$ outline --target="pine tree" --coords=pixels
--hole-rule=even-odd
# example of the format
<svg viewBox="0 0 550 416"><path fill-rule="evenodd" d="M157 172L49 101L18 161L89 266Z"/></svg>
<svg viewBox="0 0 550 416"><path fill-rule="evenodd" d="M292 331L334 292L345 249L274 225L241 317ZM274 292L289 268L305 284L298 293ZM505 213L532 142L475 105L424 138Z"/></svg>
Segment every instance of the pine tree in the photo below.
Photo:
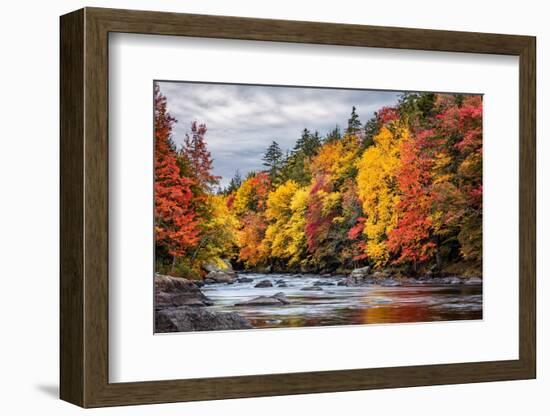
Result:
<svg viewBox="0 0 550 416"><path fill-rule="evenodd" d="M290 154L286 159L281 170L281 181L285 181L291 179L295 181L300 185L304 185L308 184L311 178L311 174L307 166L309 160L317 154L322 143L319 133L317 131L312 134L306 127L302 132L301 137L297 140L295 145Z"/></svg>
<svg viewBox="0 0 550 416"><path fill-rule="evenodd" d="M333 130L332 130L325 136L324 143L329 143L340 140L342 137L341 131L338 125L337 124Z"/></svg>
<svg viewBox="0 0 550 416"><path fill-rule="evenodd" d="M302 132L301 137L297 140L295 145L292 151L292 154L300 154L300 152L303 156L310 157L316 155L321 144L321 139L317 130L312 134L306 127Z"/></svg>
<svg viewBox="0 0 550 416"><path fill-rule="evenodd" d="M364 135L362 143L362 149L366 149L374 144L374 137L379 133L380 129L380 124L377 117L377 113L375 113L373 117L366 122L364 128Z"/></svg>
<svg viewBox="0 0 550 416"><path fill-rule="evenodd" d="M238 169L237 168L234 175L231 179L229 184L225 190L224 191L225 194L228 195L232 193L238 189L241 186L242 182L242 177Z"/></svg>
<svg viewBox="0 0 550 416"><path fill-rule="evenodd" d="M357 107L353 106L350 118L348 120L348 126L346 130L346 133L350 135L356 135L360 132L362 127L361 122L357 113L356 112L356 108Z"/></svg>
<svg viewBox="0 0 550 416"><path fill-rule="evenodd" d="M284 161L283 157L283 153L279 145L276 141L272 141L272 143L268 147L262 159L263 164L266 168L272 182L276 182L281 170Z"/></svg>

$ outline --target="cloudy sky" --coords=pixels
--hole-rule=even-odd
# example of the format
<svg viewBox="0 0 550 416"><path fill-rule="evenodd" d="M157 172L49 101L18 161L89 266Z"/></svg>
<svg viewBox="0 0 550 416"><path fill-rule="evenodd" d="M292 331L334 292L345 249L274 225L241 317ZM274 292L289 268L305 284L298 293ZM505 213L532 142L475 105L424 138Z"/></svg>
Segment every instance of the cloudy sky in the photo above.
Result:
<svg viewBox="0 0 550 416"><path fill-rule="evenodd" d="M337 125L344 130L352 108L354 105L363 125L380 107L396 104L399 92L291 87L174 82L159 82L161 92L167 97L168 111L179 121L174 125L173 138L177 145L181 144L193 120L206 124L208 129L206 137L207 144L214 160L214 173L222 177L221 185L225 187L238 168L243 178L248 172L263 169L261 159L267 147L273 140L277 141L283 150L291 149L305 127L312 131L318 130L322 137Z"/></svg>

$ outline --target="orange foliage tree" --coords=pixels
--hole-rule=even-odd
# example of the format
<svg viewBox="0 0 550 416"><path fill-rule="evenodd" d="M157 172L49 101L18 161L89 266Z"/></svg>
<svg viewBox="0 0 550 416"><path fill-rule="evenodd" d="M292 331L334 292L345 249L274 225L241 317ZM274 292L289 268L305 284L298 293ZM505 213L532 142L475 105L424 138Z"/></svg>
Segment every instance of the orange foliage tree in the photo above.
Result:
<svg viewBox="0 0 550 416"><path fill-rule="evenodd" d="M171 256L172 262L178 257L185 256L190 248L198 242L198 225L193 211L189 205L192 197L191 186L192 180L181 176L180 169L177 162L177 155L171 137L172 126L176 121L166 110L166 99L160 92L159 86L155 84L154 98L155 170L154 186L155 194L155 238L157 249L157 254Z"/></svg>

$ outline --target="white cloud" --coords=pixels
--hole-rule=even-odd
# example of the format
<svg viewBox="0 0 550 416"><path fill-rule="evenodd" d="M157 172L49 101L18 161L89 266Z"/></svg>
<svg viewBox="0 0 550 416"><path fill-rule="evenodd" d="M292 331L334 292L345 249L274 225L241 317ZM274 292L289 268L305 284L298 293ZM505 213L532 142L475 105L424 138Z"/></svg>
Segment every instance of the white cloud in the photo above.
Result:
<svg viewBox="0 0 550 416"><path fill-rule="evenodd" d="M192 122L197 121L208 125L207 144L214 160L214 173L222 177L222 185L226 185L237 169L244 175L250 171L262 168L261 159L266 147L275 139L283 149L291 149L304 128L324 134L333 129L336 124L345 128L352 106L356 107L361 120L364 124L381 107L396 104L399 93L386 91L357 90L221 84L174 82L159 82L161 91L167 98L168 110L178 121L173 132L174 141L180 145Z"/></svg>

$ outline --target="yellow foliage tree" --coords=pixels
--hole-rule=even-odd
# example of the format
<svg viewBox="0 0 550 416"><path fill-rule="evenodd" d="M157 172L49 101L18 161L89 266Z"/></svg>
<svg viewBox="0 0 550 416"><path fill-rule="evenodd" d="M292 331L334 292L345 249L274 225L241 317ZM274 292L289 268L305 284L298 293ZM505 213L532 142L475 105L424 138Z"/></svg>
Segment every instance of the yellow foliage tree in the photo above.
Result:
<svg viewBox="0 0 550 416"><path fill-rule="evenodd" d="M319 150L319 152L312 161L310 168L314 177L318 175L326 175L330 178L331 182L335 182L340 179L350 176L353 173L354 163L360 149L359 140L356 135L346 135L340 140L324 144Z"/></svg>
<svg viewBox="0 0 550 416"><path fill-rule="evenodd" d="M300 188L298 184L292 180L288 180L270 193L267 202L266 217L269 223L265 233L265 238L262 244L270 253L272 257L287 261L289 266L294 266L302 264L305 261L306 243L304 230L305 226L305 214L307 210L307 204L309 192L308 186Z"/></svg>
<svg viewBox="0 0 550 416"><path fill-rule="evenodd" d="M239 225L237 220L227 207L227 197L220 195L209 195L207 203L210 209L210 218L204 227L203 236L199 244L203 251L207 253L210 261L213 261L221 265L222 258L230 257L235 244L238 225Z"/></svg>
<svg viewBox="0 0 550 416"><path fill-rule="evenodd" d="M408 131L405 127L401 127L394 124L390 127L384 126L374 138L374 145L367 149L357 163L358 172L357 177L358 194L362 204L365 219L363 232L367 238L366 247L366 254L373 260L377 266L382 266L388 262L390 255L386 242L388 232L397 224L397 212L396 207L399 201L395 182L397 170L400 164L399 153L400 142L408 137Z"/></svg>
<svg viewBox="0 0 550 416"><path fill-rule="evenodd" d="M290 203L291 212L292 212L287 226L287 230L290 237L286 251L290 266L291 265L306 265L308 260L306 256L307 246L305 233L306 215L308 204L308 199L310 191L309 187L302 187L295 192Z"/></svg>
<svg viewBox="0 0 550 416"><path fill-rule="evenodd" d="M239 223L237 235L237 244L239 248L239 258L249 267L253 267L266 262L268 257L269 251L263 241L267 225L265 215L265 211L267 200L271 186L268 174L264 172L260 172L251 176L244 181L236 192L231 203L231 209Z"/></svg>
<svg viewBox="0 0 550 416"><path fill-rule="evenodd" d="M267 201L266 217L269 223L266 230L264 243L270 250L271 256L276 258L287 259L289 257L288 248L293 236L288 228L290 219L292 215L291 203L294 195L299 188L298 184L292 180L288 180L269 194Z"/></svg>

